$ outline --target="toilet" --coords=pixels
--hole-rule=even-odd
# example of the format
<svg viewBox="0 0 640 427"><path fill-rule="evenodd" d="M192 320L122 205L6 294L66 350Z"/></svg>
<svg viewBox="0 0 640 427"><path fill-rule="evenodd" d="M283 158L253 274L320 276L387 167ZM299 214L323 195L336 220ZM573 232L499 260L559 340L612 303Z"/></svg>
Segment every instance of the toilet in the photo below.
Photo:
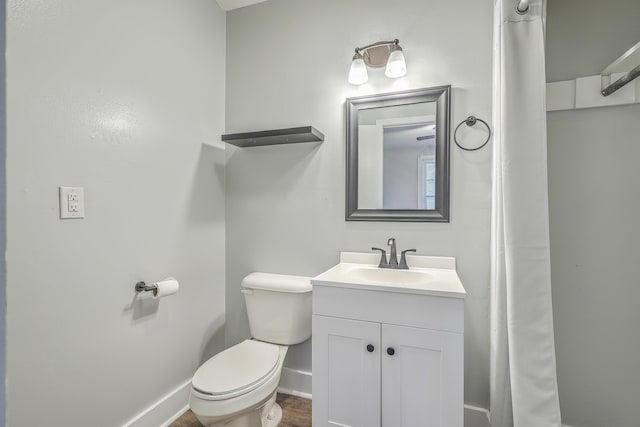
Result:
<svg viewBox="0 0 640 427"><path fill-rule="evenodd" d="M312 288L309 277L255 272L242 279L241 291L244 295L252 338L244 341L217 354L205 362L193 376L189 404L192 411L199 421L206 427L278 427L283 412L275 400L283 364L289 345L297 344L311 338L311 302Z"/></svg>

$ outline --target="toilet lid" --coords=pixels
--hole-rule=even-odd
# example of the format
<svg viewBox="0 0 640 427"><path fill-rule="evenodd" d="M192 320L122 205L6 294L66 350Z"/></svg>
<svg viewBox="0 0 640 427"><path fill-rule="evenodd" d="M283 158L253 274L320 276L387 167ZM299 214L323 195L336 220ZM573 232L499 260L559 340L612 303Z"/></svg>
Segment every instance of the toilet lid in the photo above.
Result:
<svg viewBox="0 0 640 427"><path fill-rule="evenodd" d="M219 398L231 398L248 392L258 387L271 377L271 375L277 368L279 357L279 346L254 340L246 340L241 343L227 349L211 358L197 370L192 380L193 388L202 393Z"/></svg>

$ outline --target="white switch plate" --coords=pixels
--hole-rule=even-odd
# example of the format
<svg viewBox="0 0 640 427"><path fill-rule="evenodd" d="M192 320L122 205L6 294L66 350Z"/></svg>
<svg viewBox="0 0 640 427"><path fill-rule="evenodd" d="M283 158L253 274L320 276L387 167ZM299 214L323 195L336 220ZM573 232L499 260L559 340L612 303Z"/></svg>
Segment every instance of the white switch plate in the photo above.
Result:
<svg viewBox="0 0 640 427"><path fill-rule="evenodd" d="M61 187L59 189L60 213L60 219L65 219L84 218L84 191L83 187Z"/></svg>

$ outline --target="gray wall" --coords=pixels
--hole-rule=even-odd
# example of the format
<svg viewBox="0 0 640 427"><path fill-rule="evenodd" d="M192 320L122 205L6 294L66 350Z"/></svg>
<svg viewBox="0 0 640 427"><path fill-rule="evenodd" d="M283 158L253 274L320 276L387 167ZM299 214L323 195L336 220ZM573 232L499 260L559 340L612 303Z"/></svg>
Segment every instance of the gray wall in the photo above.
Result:
<svg viewBox="0 0 640 427"><path fill-rule="evenodd" d="M225 15L212 0L169 1L35 0L10 0L8 6L7 72L8 76L8 195L8 316L8 425L118 426L191 377L203 358L224 348L224 152L201 145L204 141L218 141L224 125L225 43ZM137 280L155 281L174 274L181 282L180 292L157 303L133 303L133 286ZM58 220L58 189L58 185L85 187L86 219Z"/></svg>
<svg viewBox="0 0 640 427"><path fill-rule="evenodd" d="M548 144L552 279L558 378L563 421L566 425L585 427L638 426L638 397L640 393L640 340L638 335L640 290L637 273L640 250L640 229L637 224L640 207L640 174L638 164L640 157L640 105L624 106L548 113ZM640 40L640 3L636 0L618 0L606 2L590 0L581 2L549 1L547 28L547 81L558 81L597 74L613 60Z"/></svg>
<svg viewBox="0 0 640 427"><path fill-rule="evenodd" d="M300 0L274 0L234 11L227 14L227 87L226 132L234 132L306 125L316 125L326 136L324 143L227 150L227 346L249 336L245 307L240 292L240 280L253 270L314 276L337 263L340 250L369 252L372 245L383 245L390 236L396 237L400 248L418 248L420 254L457 256L459 274L468 292L466 306L465 390L467 403L488 407L488 357L489 347L488 308L491 169L491 146L471 154L452 149L451 174L451 222L447 224L412 223L348 222L344 220L345 171L344 104L345 97L449 84L453 86L452 117L456 123L472 113L490 122L491 109L492 1L465 0L456 2L409 0L392 3L380 0L326 1ZM408 75L395 81L384 77L384 70L371 70L369 83L359 88L348 84L347 75L355 46L399 37L407 60ZM291 350L287 363L290 367L311 370L311 346L307 343Z"/></svg>

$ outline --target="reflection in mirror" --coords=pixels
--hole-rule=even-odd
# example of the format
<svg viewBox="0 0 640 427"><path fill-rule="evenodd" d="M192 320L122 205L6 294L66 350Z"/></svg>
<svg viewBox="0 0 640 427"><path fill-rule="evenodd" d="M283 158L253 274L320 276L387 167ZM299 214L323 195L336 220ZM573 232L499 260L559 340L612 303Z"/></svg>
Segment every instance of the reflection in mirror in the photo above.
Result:
<svg viewBox="0 0 640 427"><path fill-rule="evenodd" d="M444 87L347 99L347 121L349 125L347 145L347 220L418 221L448 221L448 103L449 87Z"/></svg>
<svg viewBox="0 0 640 427"><path fill-rule="evenodd" d="M359 114L358 143L358 180L360 184L358 194L358 209L435 209L435 119L436 107L434 102L363 110Z"/></svg>

